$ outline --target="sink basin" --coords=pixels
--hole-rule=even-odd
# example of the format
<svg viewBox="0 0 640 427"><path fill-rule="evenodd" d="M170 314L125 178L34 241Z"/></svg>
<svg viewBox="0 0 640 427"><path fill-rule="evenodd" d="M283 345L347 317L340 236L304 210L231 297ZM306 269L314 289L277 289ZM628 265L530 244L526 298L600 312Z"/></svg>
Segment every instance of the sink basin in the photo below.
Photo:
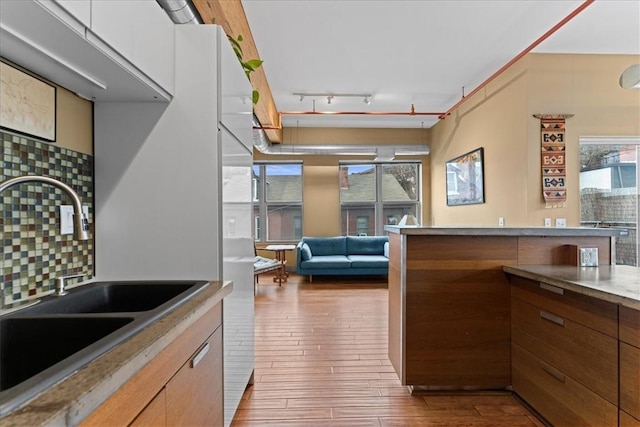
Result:
<svg viewBox="0 0 640 427"><path fill-rule="evenodd" d="M187 300L209 284L205 281L138 281L134 282L95 282L71 289L67 295L43 297L40 303L20 310L0 315L0 416L4 415L73 373L115 346L121 343Z"/></svg>
<svg viewBox="0 0 640 427"><path fill-rule="evenodd" d="M27 310L31 314L67 314L90 313L113 313L151 311L198 285L193 282L178 283L174 282L155 282L151 283L137 282L129 282L119 283L104 283L90 284L80 288L73 289L66 295L59 297L53 297Z"/></svg>
<svg viewBox="0 0 640 427"><path fill-rule="evenodd" d="M126 318L99 317L95 318L16 318L0 319L0 391L8 389L32 377L103 338L134 320L131 316Z"/></svg>

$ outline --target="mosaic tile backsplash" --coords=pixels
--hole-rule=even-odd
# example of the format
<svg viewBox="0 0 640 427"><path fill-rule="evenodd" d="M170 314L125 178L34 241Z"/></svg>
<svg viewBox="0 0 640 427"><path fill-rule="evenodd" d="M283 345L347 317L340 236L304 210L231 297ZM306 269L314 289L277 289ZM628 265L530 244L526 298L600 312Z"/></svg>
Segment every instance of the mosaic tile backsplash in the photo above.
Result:
<svg viewBox="0 0 640 427"><path fill-rule="evenodd" d="M74 241L73 234L61 235L59 206L72 204L67 194L50 185L37 183L25 183L11 187L0 194L2 209L0 224L2 228L3 251L0 267L2 274L1 296L6 304L44 293L55 289L55 278L65 275L84 274L81 278L68 282L72 284L90 278L93 274L93 241ZM8 133L0 132L3 156L0 173L0 181L16 176L29 175L43 175L57 179L71 186L80 196L83 206L89 206L89 223L93 232L93 157L89 155Z"/></svg>

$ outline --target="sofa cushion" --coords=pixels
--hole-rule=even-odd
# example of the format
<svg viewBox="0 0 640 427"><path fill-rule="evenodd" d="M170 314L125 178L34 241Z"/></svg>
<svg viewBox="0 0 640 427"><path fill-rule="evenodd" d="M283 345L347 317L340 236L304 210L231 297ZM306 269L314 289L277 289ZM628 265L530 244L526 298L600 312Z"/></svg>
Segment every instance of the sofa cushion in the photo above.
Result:
<svg viewBox="0 0 640 427"><path fill-rule="evenodd" d="M314 255L310 260L302 261L301 267L311 269L313 268L320 269L349 268L351 265L351 261L344 255Z"/></svg>
<svg viewBox="0 0 640 427"><path fill-rule="evenodd" d="M308 260L312 258L312 253L310 248L308 244L304 243L301 246L301 252L302 260L304 261Z"/></svg>
<svg viewBox="0 0 640 427"><path fill-rule="evenodd" d="M308 245L314 257L320 255L320 256L335 255L346 255L346 239L342 235L337 237L304 237L302 242Z"/></svg>
<svg viewBox="0 0 640 427"><path fill-rule="evenodd" d="M384 256L387 258L389 258L389 242L385 242L384 247Z"/></svg>
<svg viewBox="0 0 640 427"><path fill-rule="evenodd" d="M389 241L387 236L346 236L346 254L349 255L353 254L356 255L384 255L384 244Z"/></svg>
<svg viewBox="0 0 640 427"><path fill-rule="evenodd" d="M351 268L384 268L388 267L388 259L383 255L350 255L346 257L351 261Z"/></svg>

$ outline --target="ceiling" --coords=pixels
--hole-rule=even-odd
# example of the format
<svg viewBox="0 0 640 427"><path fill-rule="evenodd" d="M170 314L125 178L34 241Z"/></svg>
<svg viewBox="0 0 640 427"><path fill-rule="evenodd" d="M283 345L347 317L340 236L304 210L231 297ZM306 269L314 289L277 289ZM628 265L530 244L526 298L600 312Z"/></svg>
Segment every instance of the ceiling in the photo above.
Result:
<svg viewBox="0 0 640 427"><path fill-rule="evenodd" d="M316 127L429 128L438 121L438 114L423 115L419 113L441 113L447 111L461 99L463 92L467 95L585 2L569 0L559 1L397 0L241 0L278 111L282 113L283 127ZM531 51L542 53L640 54L640 0L596 0ZM402 115L344 114L340 115L309 115L285 114L289 111L312 111L316 111L361 112L402 112ZM363 97L335 97L329 106L326 94L372 94L370 105L365 104ZM299 97L293 93L319 93L324 95ZM418 114L409 116L412 104Z"/></svg>

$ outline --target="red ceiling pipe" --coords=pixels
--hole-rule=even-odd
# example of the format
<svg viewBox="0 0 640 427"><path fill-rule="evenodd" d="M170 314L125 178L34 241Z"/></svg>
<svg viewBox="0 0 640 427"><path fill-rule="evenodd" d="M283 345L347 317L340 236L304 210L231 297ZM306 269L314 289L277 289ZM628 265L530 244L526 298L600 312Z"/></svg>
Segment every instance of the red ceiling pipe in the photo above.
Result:
<svg viewBox="0 0 640 427"><path fill-rule="evenodd" d="M478 92L512 65L536 47L581 12L596 1L594 0L585 0L582 4L549 30L501 68L497 71L470 93L464 97L438 118L442 119L449 115L467 99Z"/></svg>

